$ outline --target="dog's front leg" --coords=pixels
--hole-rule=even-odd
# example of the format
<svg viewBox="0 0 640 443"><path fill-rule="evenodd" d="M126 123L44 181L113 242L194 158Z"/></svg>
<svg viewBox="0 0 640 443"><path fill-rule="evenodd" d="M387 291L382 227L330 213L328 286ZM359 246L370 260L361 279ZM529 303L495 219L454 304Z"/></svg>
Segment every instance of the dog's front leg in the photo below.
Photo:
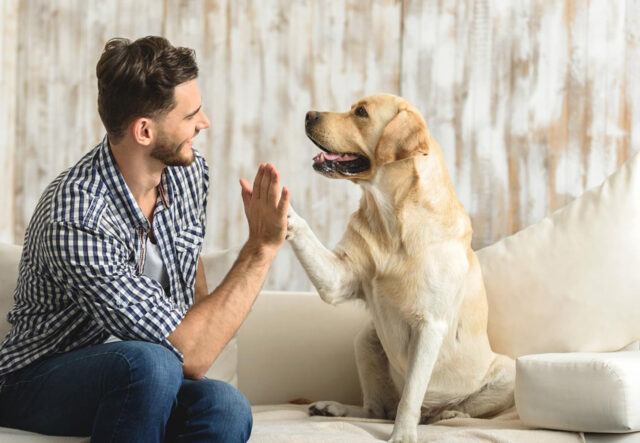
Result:
<svg viewBox="0 0 640 443"><path fill-rule="evenodd" d="M322 299L329 304L336 304L357 296L357 284L353 269L348 262L348 257L344 255L340 256L326 248L318 239L305 221L289 205L287 238L290 242L296 256Z"/></svg>
<svg viewBox="0 0 640 443"><path fill-rule="evenodd" d="M412 326L409 347L409 356L406 381L398 407L395 424L389 442L400 443L412 443L417 441L417 426L419 422L421 413L421 406L424 400L427 388L448 326L446 321L438 320L431 320Z"/></svg>

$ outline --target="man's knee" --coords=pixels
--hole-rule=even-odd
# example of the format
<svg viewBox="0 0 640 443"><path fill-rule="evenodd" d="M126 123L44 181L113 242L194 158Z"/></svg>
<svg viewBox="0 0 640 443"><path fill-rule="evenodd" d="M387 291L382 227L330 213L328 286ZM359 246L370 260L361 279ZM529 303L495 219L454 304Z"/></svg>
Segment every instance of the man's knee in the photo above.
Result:
<svg viewBox="0 0 640 443"><path fill-rule="evenodd" d="M182 365L176 356L164 346L152 343L137 341L115 342L111 352L119 357L114 365L113 377L117 383L126 383L130 389L137 390L139 395L156 398L158 400L168 400L174 398L179 390L183 380Z"/></svg>
<svg viewBox="0 0 640 443"><path fill-rule="evenodd" d="M180 396L184 395L191 406L192 416L189 420L200 420L209 424L212 440L230 442L238 441L243 442L248 440L251 433L253 422L250 404L244 395L236 388L225 382L203 378L204 379L183 385L183 391Z"/></svg>

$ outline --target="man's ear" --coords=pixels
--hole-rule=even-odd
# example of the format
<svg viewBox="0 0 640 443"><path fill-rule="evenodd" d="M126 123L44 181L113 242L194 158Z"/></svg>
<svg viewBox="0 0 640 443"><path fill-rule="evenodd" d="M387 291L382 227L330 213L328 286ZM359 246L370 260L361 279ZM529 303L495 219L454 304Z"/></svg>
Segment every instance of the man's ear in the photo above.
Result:
<svg viewBox="0 0 640 443"><path fill-rule="evenodd" d="M386 126L377 144L375 154L375 159L378 166L395 161L419 155L428 155L429 148L428 141L428 131L424 122L419 114L414 110L409 107L400 108L398 113Z"/></svg>
<svg viewBox="0 0 640 443"><path fill-rule="evenodd" d="M139 117L130 123L129 130L134 141L139 144L145 146L149 146L154 135L155 128L150 118L144 117Z"/></svg>

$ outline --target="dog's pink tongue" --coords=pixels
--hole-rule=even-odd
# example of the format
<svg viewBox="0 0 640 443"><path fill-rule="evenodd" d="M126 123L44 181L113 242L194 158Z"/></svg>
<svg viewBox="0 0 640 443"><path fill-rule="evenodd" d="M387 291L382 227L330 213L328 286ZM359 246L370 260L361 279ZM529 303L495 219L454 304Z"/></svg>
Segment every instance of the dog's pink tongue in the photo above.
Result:
<svg viewBox="0 0 640 443"><path fill-rule="evenodd" d="M341 154L337 154L321 152L312 159L316 162L322 162L326 160L333 161L348 161L357 159L357 156L353 155Z"/></svg>

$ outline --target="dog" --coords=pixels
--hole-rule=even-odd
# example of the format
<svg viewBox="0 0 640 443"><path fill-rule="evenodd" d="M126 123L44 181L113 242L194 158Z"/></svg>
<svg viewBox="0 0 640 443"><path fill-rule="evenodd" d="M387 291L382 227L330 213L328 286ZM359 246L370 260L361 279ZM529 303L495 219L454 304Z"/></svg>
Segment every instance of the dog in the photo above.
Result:
<svg viewBox="0 0 640 443"><path fill-rule="evenodd" d="M355 339L356 364L363 393L363 407L346 406L332 401L315 402L309 409L311 415L354 416L395 420L390 442L416 442L417 425L455 417L488 417L512 407L514 403L515 364L512 358L492 352L487 333L487 300L479 262L471 246L472 230L470 220L455 192L440 147L433 138L417 108L401 97L382 94L361 99L343 113L309 111L305 119L306 135L321 151L313 159L313 169L328 178L346 179L361 186L363 192L358 210L351 215L345 234L333 251L324 247L304 220L291 207L288 214L287 239L322 300L333 305L353 299L364 300L372 320Z"/></svg>

